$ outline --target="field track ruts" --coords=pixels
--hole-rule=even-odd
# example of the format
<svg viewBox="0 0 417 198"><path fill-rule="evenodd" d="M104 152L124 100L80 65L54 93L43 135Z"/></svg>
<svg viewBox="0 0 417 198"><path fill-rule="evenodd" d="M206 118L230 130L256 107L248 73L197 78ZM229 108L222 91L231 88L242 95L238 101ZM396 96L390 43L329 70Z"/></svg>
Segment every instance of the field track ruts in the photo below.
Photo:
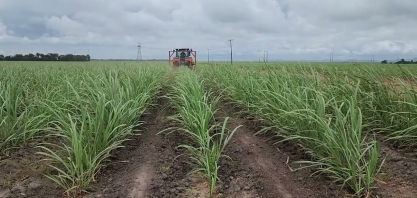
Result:
<svg viewBox="0 0 417 198"><path fill-rule="evenodd" d="M141 131L124 143L124 148L117 149L111 158L112 162L99 173L96 178L96 183L92 183L88 193L78 196L85 198L103 197L118 198L164 197L156 194L168 195L167 197L173 197L180 192L175 192L176 187L171 187L170 183L175 182L174 179L184 177L191 169L184 159L176 163L177 167L172 165L175 157L181 153L175 152L173 148L179 144L175 137L182 139L177 135L170 136L171 139L165 139L163 134L159 135L157 133L164 129L169 127L168 116L173 114L172 110L167 104L166 99L157 99L156 103L153 107L149 107L146 112L140 119L145 123L139 127ZM61 198L66 197L63 189L58 187L51 181L39 174L44 173L49 169L38 161L42 158L34 153L33 149L24 147L15 152L7 159L2 161L0 165L0 188L5 183L11 181L16 183L12 190L4 189L0 189L0 198L30 197L41 198ZM8 175L14 176L12 179L7 179ZM22 164L25 162L30 162L30 164ZM166 188L166 192L162 190Z"/></svg>
<svg viewBox="0 0 417 198"><path fill-rule="evenodd" d="M230 117L227 128L232 129L240 125L241 126L237 131L226 149L225 154L232 158L232 161L228 160L223 160L221 166L220 176L222 180L230 186L235 185L235 188L221 189L227 191L238 191L239 187L243 189L248 186L252 190L235 197L249 197L276 198L300 198L323 197L342 197L345 192L341 191L330 182L320 179L320 177L310 177L311 172L307 170L292 172L287 164L287 160L297 160L298 156L294 154L284 151L280 151L277 146L272 145L272 142L268 142L268 137L254 136L257 130L254 122L239 117L233 107L226 106L222 106L218 113L218 117L221 121L225 117ZM248 176L252 182L252 186L242 183ZM223 176L232 174L232 178ZM240 186L235 184L240 182Z"/></svg>
<svg viewBox="0 0 417 198"><path fill-rule="evenodd" d="M122 145L126 146L115 151L110 165L103 169L96 178L98 182L92 184L90 192L80 197L89 198L101 197L122 198L139 198L143 197L158 198L169 198L173 197L190 198L200 198L207 197L208 191L207 184L202 176L198 174L187 175L192 166L185 150L174 149L181 143L187 143L187 139L179 133L174 133L167 135L157 133L177 124L167 118L175 113L174 109L170 108L168 99L158 98L154 107L150 107L140 120L146 122L141 126L138 134ZM224 158L220 161L220 169L219 176L221 180L218 184L218 192L214 198L226 197L231 198L284 198L345 197L346 191L341 190L331 182L323 177L319 176L310 177L312 170L307 169L294 172L290 171L291 162L304 159L303 153L295 146L290 143L275 145L272 136L253 136L260 129L257 123L236 114L239 110L222 102L216 117L218 121L223 121L223 117L230 117L228 124L229 130L242 125L237 131L223 154L230 156L232 160ZM7 159L2 161L0 168L0 187L8 182L3 179L9 175L14 177L17 183L11 192L0 188L0 197L14 198L19 197L63 197L63 190L40 174L48 169L42 164L38 162L39 158L31 148L23 147L15 152ZM417 184L417 163L409 158L405 158L395 151L383 145L383 153L389 156L387 163L388 176L384 178L377 191L381 198L399 197L400 198L417 197L417 190L413 189ZM167 80L172 80L176 76L172 73Z"/></svg>
<svg viewBox="0 0 417 198"><path fill-rule="evenodd" d="M158 99L157 104L140 119L146 123L141 128L142 132L132 140L127 142L123 148L116 154L116 158L111 161L122 161L119 163L114 163L106 168L99 178L102 182L96 185L96 192L84 197L123 197L130 198L153 197L152 193L153 189L158 189L164 182L164 171L168 172L172 162L176 155L173 148L163 135L158 135L158 132L168 127L167 117L170 115L168 106L164 99ZM128 162L123 163L124 160Z"/></svg>
<svg viewBox="0 0 417 198"><path fill-rule="evenodd" d="M255 132L261 129L259 122L248 119L241 115L236 115L241 109L230 105L226 105L221 107L217 117L230 117L228 127L232 129L236 126L243 125L229 144L225 154L232 157L235 171L242 170L244 172L250 170L253 175L257 175L258 181L258 186L263 186L263 188L257 188L260 197L285 197L283 192L288 193L287 197L351 197L346 190L340 190L340 188L323 176L308 176L314 171L307 169L291 172L287 166L287 157L289 161L291 167L291 161L306 160L306 156L296 146L291 143L286 143L273 145L278 139L270 134L254 136ZM415 152L408 155L399 152L383 143L381 146L381 151L382 157L386 157L385 165L382 170L385 176L377 179L376 183L378 188L372 197L383 198L413 198L417 197L417 190L415 187L417 184L417 162ZM295 195L290 196L291 192L295 192Z"/></svg>

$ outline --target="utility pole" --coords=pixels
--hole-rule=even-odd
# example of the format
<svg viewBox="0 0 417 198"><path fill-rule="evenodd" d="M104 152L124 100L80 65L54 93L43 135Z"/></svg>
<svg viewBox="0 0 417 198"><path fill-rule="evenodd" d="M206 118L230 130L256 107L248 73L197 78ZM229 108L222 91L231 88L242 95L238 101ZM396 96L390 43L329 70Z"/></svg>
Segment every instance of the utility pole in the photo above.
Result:
<svg viewBox="0 0 417 198"><path fill-rule="evenodd" d="M330 62L333 62L333 53L330 53Z"/></svg>
<svg viewBox="0 0 417 198"><path fill-rule="evenodd" d="M138 47L137 56L136 60L139 61L137 60L142 60L141 48L141 44L139 43L137 47Z"/></svg>
<svg viewBox="0 0 417 198"><path fill-rule="evenodd" d="M372 55L371 62L374 63L374 55Z"/></svg>
<svg viewBox="0 0 417 198"><path fill-rule="evenodd" d="M229 39L230 47L230 59L232 65L233 63L233 57L232 44L233 39Z"/></svg>
<svg viewBox="0 0 417 198"><path fill-rule="evenodd" d="M209 63L210 61L209 56L210 58L210 52L209 54L210 49L207 49L208 53L207 56L208 54L207 59Z"/></svg>

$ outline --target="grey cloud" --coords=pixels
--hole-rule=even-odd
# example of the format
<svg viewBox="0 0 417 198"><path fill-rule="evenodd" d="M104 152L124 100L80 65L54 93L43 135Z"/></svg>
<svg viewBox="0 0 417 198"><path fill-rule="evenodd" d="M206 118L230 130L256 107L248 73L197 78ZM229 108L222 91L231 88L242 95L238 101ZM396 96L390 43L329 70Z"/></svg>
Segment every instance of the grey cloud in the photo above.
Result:
<svg viewBox="0 0 417 198"><path fill-rule="evenodd" d="M0 19L0 36L8 35L7 34L7 26L4 25Z"/></svg>
<svg viewBox="0 0 417 198"><path fill-rule="evenodd" d="M57 32L55 31L50 31L47 27L43 22L32 22L30 23L16 24L8 26L8 28L12 31L14 36L19 37L27 37L30 39L36 39L40 37L45 35L50 36L57 36Z"/></svg>
<svg viewBox="0 0 417 198"><path fill-rule="evenodd" d="M270 59L276 58L285 59L326 59L331 51L339 58L358 57L376 55L376 57L391 56L417 57L417 40L415 36L417 32L417 1L367 0L355 0L345 1L323 0L308 1L300 0L210 0L181 1L151 0L38 0L34 1L20 0L12 1L0 1L0 43L7 54L28 50L54 50L64 53L90 51L94 58L136 58L136 43L142 42L144 58L165 58L167 50L177 47L190 47L199 51L201 59L205 60L206 49L211 48L212 58L227 59L229 51L228 39L233 38L234 51L237 59L256 60L263 55L263 50L268 50Z"/></svg>
<svg viewBox="0 0 417 198"><path fill-rule="evenodd" d="M219 0L214 0L210 1L203 1L202 5L204 8L203 13L207 14L209 18L215 22L228 24L231 23L237 23L246 22L251 20L253 16L252 15L251 3L249 3L254 1L246 0L231 0L227 1Z"/></svg>
<svg viewBox="0 0 417 198"><path fill-rule="evenodd" d="M282 5L275 1L267 0L260 0L256 1L250 0L232 0L225 2L221 0L214 0L210 1L204 1L203 6L205 6L204 12L213 22L223 26L231 26L236 29L244 29L244 30L255 34L276 33L280 27L287 25L289 26L290 22L286 20L287 16L287 13L281 11L288 9L285 5ZM222 5L220 6L212 6L215 5Z"/></svg>
<svg viewBox="0 0 417 198"><path fill-rule="evenodd" d="M284 13L286 19L288 19L290 10L290 5L288 1L284 0L279 0L281 1L277 1L279 5L279 8L282 13Z"/></svg>

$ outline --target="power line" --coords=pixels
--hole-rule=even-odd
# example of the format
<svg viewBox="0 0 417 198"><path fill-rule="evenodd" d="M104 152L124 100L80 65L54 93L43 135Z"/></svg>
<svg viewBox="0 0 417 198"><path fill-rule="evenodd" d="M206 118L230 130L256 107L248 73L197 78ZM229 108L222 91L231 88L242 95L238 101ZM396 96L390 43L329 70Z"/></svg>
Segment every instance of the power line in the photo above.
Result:
<svg viewBox="0 0 417 198"><path fill-rule="evenodd" d="M233 55L232 47L232 43L233 39L229 39L230 47L230 60L232 65L233 63L233 56L232 53Z"/></svg>

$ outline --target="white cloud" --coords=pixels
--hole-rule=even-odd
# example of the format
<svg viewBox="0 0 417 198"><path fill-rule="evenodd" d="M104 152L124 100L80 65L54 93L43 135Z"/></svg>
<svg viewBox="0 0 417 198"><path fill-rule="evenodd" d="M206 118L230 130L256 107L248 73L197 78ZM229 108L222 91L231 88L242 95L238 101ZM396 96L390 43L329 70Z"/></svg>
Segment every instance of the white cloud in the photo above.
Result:
<svg viewBox="0 0 417 198"><path fill-rule="evenodd" d="M87 27L83 24L79 22L72 20L65 15L61 17L59 17L53 16L47 19L46 20L46 26L51 29L57 31L62 36L83 36L89 31Z"/></svg>
<svg viewBox="0 0 417 198"><path fill-rule="evenodd" d="M142 42L143 58L165 58L168 50L177 47L190 47L199 51L199 56L205 61L206 49L210 48L211 56L216 59L228 59L229 47L228 39L233 38L233 47L237 59L247 55L247 59L256 59L263 54L264 49L269 51L269 59L327 59L329 53L333 52L338 58L348 58L375 55L379 59L402 56L412 58L417 56L417 18L417 1L367 0L336 1L332 0L317 0L313 1L295 0L197 0L193 1L137 0L39 0L35 1L17 0L10 1L0 0L0 43L12 53L25 53L29 51L55 51L61 53L85 53L88 49L95 58L136 58L136 43Z"/></svg>

